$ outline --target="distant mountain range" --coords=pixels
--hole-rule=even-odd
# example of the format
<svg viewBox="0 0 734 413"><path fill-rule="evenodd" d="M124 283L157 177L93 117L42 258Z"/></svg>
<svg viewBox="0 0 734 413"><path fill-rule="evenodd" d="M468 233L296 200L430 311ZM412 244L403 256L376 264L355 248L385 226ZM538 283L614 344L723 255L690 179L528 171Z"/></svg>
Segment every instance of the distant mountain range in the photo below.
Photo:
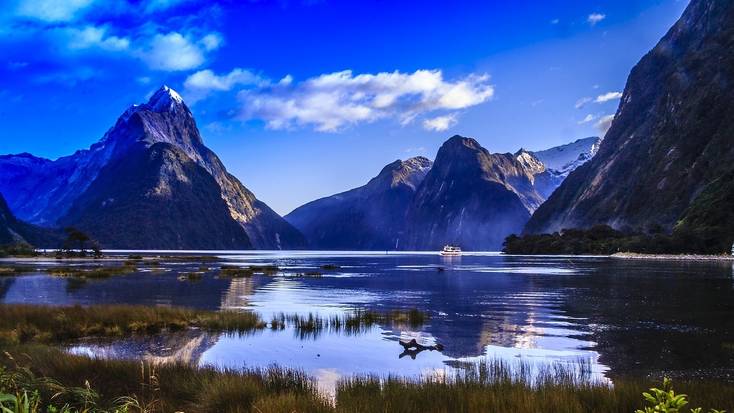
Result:
<svg viewBox="0 0 734 413"><path fill-rule="evenodd" d="M614 120L596 155L591 161L576 169L535 213L525 228L526 233L547 233L569 228L586 228L600 224L637 231L688 231L701 234L717 244L719 250L728 250L734 237L734 4L728 0L692 0L679 20L660 41L631 71Z"/></svg>
<svg viewBox="0 0 734 413"><path fill-rule="evenodd" d="M89 148L52 161L27 154L0 156L0 191L6 198L10 208L19 218L34 224L55 227L73 226L89 233L105 248L184 249L304 248L307 243L300 233L256 197L225 169L218 157L204 145L191 112L176 92L164 86L154 94L146 104L134 105L125 111L100 141Z"/></svg>
<svg viewBox="0 0 734 413"><path fill-rule="evenodd" d="M521 230L533 212L562 181L569 172L593 157L598 147L599 138L582 139L570 144L537 152L521 150L514 154L491 154L474 139L454 135L441 146L434 162L422 157L398 160L384 167L378 175L362 187L307 203L284 217L305 234L312 248L325 249L391 249L414 250L437 249L447 243L459 244L466 249L481 250L498 249L507 235ZM551 166L546 165L541 158L546 160Z"/></svg>

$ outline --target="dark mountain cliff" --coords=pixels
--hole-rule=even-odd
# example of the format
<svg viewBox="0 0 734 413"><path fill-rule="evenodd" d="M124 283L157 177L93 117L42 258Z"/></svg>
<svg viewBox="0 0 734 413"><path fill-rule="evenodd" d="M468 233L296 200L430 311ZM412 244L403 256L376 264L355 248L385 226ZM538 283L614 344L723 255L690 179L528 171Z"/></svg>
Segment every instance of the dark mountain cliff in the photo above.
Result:
<svg viewBox="0 0 734 413"><path fill-rule="evenodd" d="M307 203L285 216L288 221L304 233L314 248L335 249L383 250L400 248L399 242L404 230L406 212L413 199L416 190L425 177L432 164L430 160L422 157L415 157L404 161L398 160L384 167L380 173L365 185L355 189Z"/></svg>
<svg viewBox="0 0 734 413"><path fill-rule="evenodd" d="M543 201L532 188L532 183L521 163L511 154L491 154L473 139L459 136L454 136L444 143L439 150L433 166L418 190L407 214L406 230L407 236L404 249L437 249L448 243L456 244L466 249L479 250L496 250L506 235L521 229L530 215L529 209Z"/></svg>
<svg viewBox="0 0 734 413"><path fill-rule="evenodd" d="M54 161L45 160L26 155L0 157L0 190L8 193L11 209L30 222L51 226L77 226L88 231L107 248L258 248L262 249L303 248L306 241L300 233L256 197L225 169L218 157L204 145L192 114L179 95L165 85L153 95L147 103L130 107L100 141L88 149ZM24 185L13 185L13 179L20 179ZM141 221L148 223L146 227L137 227Z"/></svg>
<svg viewBox="0 0 734 413"><path fill-rule="evenodd" d="M706 208L731 209L732 187L724 182L734 171L734 10L734 3L727 0L692 0L680 19L653 49L631 71L615 118L594 159L575 170L542 206L535 213L525 229L529 233L551 232L566 228L607 224L615 228L643 230L652 226L673 230L677 224L714 227L733 224L719 221L722 215ZM715 204L705 200L717 200Z"/></svg>

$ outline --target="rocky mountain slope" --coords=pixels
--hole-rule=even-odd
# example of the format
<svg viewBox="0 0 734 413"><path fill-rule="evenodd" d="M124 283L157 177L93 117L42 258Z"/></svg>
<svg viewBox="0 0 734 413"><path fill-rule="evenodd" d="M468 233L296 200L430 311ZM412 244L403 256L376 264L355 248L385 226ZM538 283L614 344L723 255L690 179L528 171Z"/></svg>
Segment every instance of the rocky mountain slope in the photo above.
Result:
<svg viewBox="0 0 734 413"><path fill-rule="evenodd" d="M398 160L384 167L379 174L362 187L310 202L296 209L284 218L305 234L310 244L316 248L331 249L382 250L399 248L400 239L403 234L406 212L418 187L430 169L433 162L423 157L415 157L404 161Z"/></svg>
<svg viewBox="0 0 734 413"><path fill-rule="evenodd" d="M147 103L130 107L100 141L88 149L54 161L39 159L26 154L0 157L0 191L7 193L10 207L18 216L31 222L51 226L75 226L87 231L107 248L259 248L263 249L300 248L305 246L305 240L299 232L258 199L233 176L228 173L216 155L204 145L192 114L179 95L165 85L153 95Z"/></svg>
<svg viewBox="0 0 734 413"><path fill-rule="evenodd" d="M61 244L62 237L59 233L43 228L28 224L17 219L11 211L2 195L0 195L0 246L22 243L27 244L41 248L58 248Z"/></svg>
<svg viewBox="0 0 734 413"><path fill-rule="evenodd" d="M456 244L470 250L494 250L498 248L505 236L523 227L531 212L543 200L532 187L532 173L524 168L522 163L511 154L491 154L474 139L455 136L444 143L439 150L433 166L418 189L406 215L406 239L402 246L406 249L437 249L448 243Z"/></svg>
<svg viewBox="0 0 734 413"><path fill-rule="evenodd" d="M693 0L679 20L652 50L631 70L616 116L595 157L589 162L575 170L542 206L535 213L525 229L529 233L551 232L566 228L607 224L615 228L643 230L654 227L670 230L694 221L698 227L713 227L732 224L718 221L724 217L716 209L731 210L732 186L723 181L734 171L734 49L734 2L721 0Z"/></svg>
<svg viewBox="0 0 734 413"><path fill-rule="evenodd" d="M445 142L438 153L435 164L423 157L392 162L364 186L305 204L287 215L286 219L305 234L313 248L332 249L382 250L391 249L437 249L448 243L457 243L466 249L498 249L505 236L520 230L531 214L560 183L568 171L593 156L592 148L596 139L580 140L569 145L540 152L555 162L559 169L549 169L533 152L521 150L514 154L491 154L473 139L456 136ZM562 163L564 157L570 159Z"/></svg>

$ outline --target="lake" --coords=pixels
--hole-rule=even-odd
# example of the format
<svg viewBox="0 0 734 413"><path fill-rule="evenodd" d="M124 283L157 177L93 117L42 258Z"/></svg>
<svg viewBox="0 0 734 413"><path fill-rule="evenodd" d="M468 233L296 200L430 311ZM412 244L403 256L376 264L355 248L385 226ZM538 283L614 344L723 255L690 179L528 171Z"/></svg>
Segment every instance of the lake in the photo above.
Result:
<svg viewBox="0 0 734 413"><path fill-rule="evenodd" d="M36 273L21 276L0 278L0 303L81 304L129 304L185 306L207 309L247 309L259 312L266 321L279 313L330 316L365 309L380 311L417 308L430 317L423 326L380 325L355 334L328 329L304 335L289 327L282 331L264 330L242 335L211 334L195 330L143 339L135 338L113 342L81 342L70 345L68 351L106 357L142 357L158 361L173 360L235 368L277 365L306 370L328 391L338 379L356 374L418 376L441 374L487 358L530 363L588 363L594 377L602 379L625 375L661 375L734 380L734 273L731 262L671 262L628 260L603 257L509 256L492 253L478 253L449 258L433 253L410 253L226 251L206 254L217 256L217 262L161 261L162 273L142 269L132 274L83 282ZM282 271L276 276L259 275L236 279L217 278L216 271L206 272L199 281L179 281L180 273L223 264L234 265L276 264ZM405 352L399 341L414 338L423 345L443 344L442 351ZM307 271L323 272L320 278L294 276ZM39 261L37 266L58 264L53 259ZM323 270L324 264L338 267Z"/></svg>

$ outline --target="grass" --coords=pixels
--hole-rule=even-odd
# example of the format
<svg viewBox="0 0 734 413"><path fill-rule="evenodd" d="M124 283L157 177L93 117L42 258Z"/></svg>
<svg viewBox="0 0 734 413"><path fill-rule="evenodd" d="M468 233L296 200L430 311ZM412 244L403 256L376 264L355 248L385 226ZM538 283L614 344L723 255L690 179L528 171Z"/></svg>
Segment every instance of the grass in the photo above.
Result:
<svg viewBox="0 0 734 413"><path fill-rule="evenodd" d="M413 379L362 377L343 378L337 385L333 401L320 394L314 381L302 372L275 367L235 371L175 364L153 364L133 361L97 359L67 354L46 346L31 346L7 348L6 356L0 355L0 363L8 369L0 372L0 393L19 389L38 390L41 399L47 402L56 394L55 403L89 408L91 412L118 407L125 403L130 412L162 413L178 411L212 413L258 412L399 413L507 412L530 413L633 412L644 405L641 393L659 383L647 380L616 380L613 386L589 380L588 364L580 362L574 365L551 365L536 369L527 364L495 361L470 365L454 374ZM676 390L688 394L692 406L714 407L731 409L734 405L734 386L719 382L693 381L674 382ZM8 385L8 377L16 377L15 384Z"/></svg>
<svg viewBox="0 0 734 413"><path fill-rule="evenodd" d="M180 281L200 281L203 277L203 273L201 272L181 272L178 277L179 282Z"/></svg>
<svg viewBox="0 0 734 413"><path fill-rule="evenodd" d="M640 379L617 379L613 386L590 380L584 363L570 366L550 365L537 369L520 362L513 364L496 360L478 364L447 378L434 377L413 380L393 377L384 380L374 377L350 378L339 383L336 393L336 411L343 412L375 413L380 412L490 412L545 413L622 412L631 413L643 405L641 393L657 383ZM728 383L701 381L682 381L676 383L676 389L690 395L691 405L727 409L734 407L734 386Z"/></svg>
<svg viewBox="0 0 734 413"><path fill-rule="evenodd" d="M359 310L343 315L336 315L329 317L323 317L311 313L307 315L289 314L282 313L275 315L270 322L270 328L274 330L281 330L291 326L301 338L315 337L325 330L353 334L362 333L377 325L396 324L417 328L423 325L428 318L426 314L416 309L410 310L396 310L388 312L379 312L367 310Z"/></svg>
<svg viewBox="0 0 734 413"><path fill-rule="evenodd" d="M37 271L36 267L22 266L18 266L12 265L14 266L0 266L0 277L5 276L15 276L21 274Z"/></svg>
<svg viewBox="0 0 734 413"><path fill-rule="evenodd" d="M91 279L97 279L108 278L113 276L129 274L137 271L134 261L133 263L126 261L122 266L94 266L90 267L86 266L54 266L42 269L47 273L51 275L63 277L73 277Z"/></svg>
<svg viewBox="0 0 734 413"><path fill-rule="evenodd" d="M154 334L166 331L176 331L194 327L210 331L233 332L246 332L265 328L265 324L255 313L227 311L217 312L171 307L151 307L122 305L54 307L31 305L0 305L0 343L11 344L20 344L33 342L56 343L87 337L116 338L137 334Z"/></svg>
<svg viewBox="0 0 734 413"><path fill-rule="evenodd" d="M305 272L297 273L293 275L294 277L309 278L321 278L323 275L323 273L316 271L309 271Z"/></svg>
<svg viewBox="0 0 734 413"><path fill-rule="evenodd" d="M333 408L328 400L319 394L314 381L301 372L276 367L238 371L195 367L182 364L167 364L157 365L132 361L95 359L67 354L49 347L36 345L6 350L10 357L0 355L0 362L9 368L0 376L0 380L20 371L28 386L17 386L13 389L5 389L6 393L19 388L39 391L44 404L50 403L54 394L59 394L52 400L56 405L69 404L80 409L85 406L93 412L118 409L124 405L130 412L188 412L221 413L258 412L264 413L289 412L332 412ZM86 398L75 396L87 388Z"/></svg>

